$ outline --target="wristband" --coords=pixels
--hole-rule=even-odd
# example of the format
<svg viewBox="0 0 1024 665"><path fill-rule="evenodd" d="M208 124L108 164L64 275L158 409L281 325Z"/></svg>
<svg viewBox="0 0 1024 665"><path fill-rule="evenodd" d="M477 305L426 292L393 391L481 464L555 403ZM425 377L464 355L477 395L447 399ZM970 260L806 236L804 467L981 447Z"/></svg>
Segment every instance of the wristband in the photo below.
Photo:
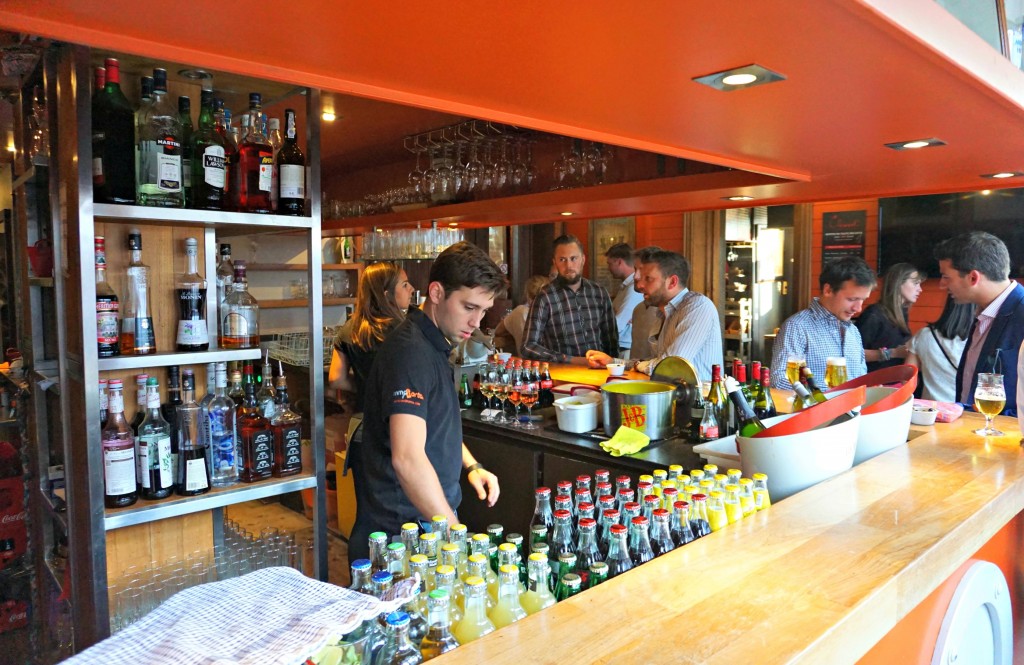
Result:
<svg viewBox="0 0 1024 665"><path fill-rule="evenodd" d="M474 471L480 470L481 471L486 471L482 464L478 463L475 463L466 468L466 472L467 476Z"/></svg>
<svg viewBox="0 0 1024 665"><path fill-rule="evenodd" d="M879 350L882 356L884 362L887 362L891 360L891 350L886 347L881 347Z"/></svg>

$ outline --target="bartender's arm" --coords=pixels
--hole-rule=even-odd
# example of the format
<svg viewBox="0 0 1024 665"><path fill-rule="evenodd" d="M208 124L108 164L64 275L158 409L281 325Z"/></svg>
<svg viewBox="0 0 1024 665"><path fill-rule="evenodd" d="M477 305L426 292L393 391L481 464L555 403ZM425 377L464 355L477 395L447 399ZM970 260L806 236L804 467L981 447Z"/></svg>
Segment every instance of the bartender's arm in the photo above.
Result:
<svg viewBox="0 0 1024 665"><path fill-rule="evenodd" d="M343 390L349 392L355 392L356 390L350 371L349 363L346 356L335 347L332 351L332 358L330 363L327 388L334 390Z"/></svg>
<svg viewBox="0 0 1024 665"><path fill-rule="evenodd" d="M453 509L448 503L436 472L425 452L426 436L426 421L418 416L399 413L390 416L389 421L392 451L392 464L404 492L422 516L428 518L438 515L444 515L452 526L458 522Z"/></svg>
<svg viewBox="0 0 1024 665"><path fill-rule="evenodd" d="M467 475L467 480L476 491L480 500L487 500L489 507L493 507L497 500L500 492L497 476L485 469L478 463L469 450L463 442L462 447L462 462L463 468L468 470Z"/></svg>

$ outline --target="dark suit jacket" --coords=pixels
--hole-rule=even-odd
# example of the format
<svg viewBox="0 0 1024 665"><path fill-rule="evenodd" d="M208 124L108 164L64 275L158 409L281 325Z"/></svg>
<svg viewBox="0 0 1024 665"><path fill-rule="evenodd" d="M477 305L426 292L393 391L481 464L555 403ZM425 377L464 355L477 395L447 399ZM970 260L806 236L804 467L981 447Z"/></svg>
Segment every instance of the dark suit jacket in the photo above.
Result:
<svg viewBox="0 0 1024 665"><path fill-rule="evenodd" d="M989 331L977 363L974 376L966 378L971 382L970 394L971 402L968 406L973 407L973 396L976 388L978 372L992 372L996 362L996 350L999 350L998 361L1003 375L1007 401L1002 415L1016 416L1017 372L1019 350L1024 339L1024 287L1018 282L1001 307ZM956 397L961 395L965 378L963 374L963 361L967 356L969 344L964 349L956 376ZM976 322L972 325L969 340L973 337Z"/></svg>

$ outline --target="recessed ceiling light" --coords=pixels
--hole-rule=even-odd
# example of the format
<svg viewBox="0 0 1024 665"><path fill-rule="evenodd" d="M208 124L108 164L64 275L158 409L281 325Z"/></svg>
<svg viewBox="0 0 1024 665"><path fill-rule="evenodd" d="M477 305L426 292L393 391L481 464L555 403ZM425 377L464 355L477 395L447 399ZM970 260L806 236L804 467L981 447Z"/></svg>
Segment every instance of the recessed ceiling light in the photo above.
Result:
<svg viewBox="0 0 1024 665"><path fill-rule="evenodd" d="M981 194L986 196L990 195L992 190L986 189L985 190L981 190Z"/></svg>
<svg viewBox="0 0 1024 665"><path fill-rule="evenodd" d="M988 174L983 174L979 177L985 178L994 179L1001 179L1024 176L1024 172L1015 172L1003 171L1005 172L1000 172Z"/></svg>
<svg viewBox="0 0 1024 665"><path fill-rule="evenodd" d="M751 196L741 195L736 195L734 196L723 197L722 196L723 200L734 201L747 201L755 199Z"/></svg>
<svg viewBox="0 0 1024 665"><path fill-rule="evenodd" d="M322 119L327 122L332 122L336 120L336 114L331 111L324 111L322 114Z"/></svg>
<svg viewBox="0 0 1024 665"><path fill-rule="evenodd" d="M907 141L902 141L883 144L888 148L899 151L906 150L913 150L928 147L935 147L947 145L942 139L935 138L929 138L927 139L918 139Z"/></svg>
<svg viewBox="0 0 1024 665"><path fill-rule="evenodd" d="M756 64L751 64L693 78L697 82L722 91L732 91L785 80L786 76Z"/></svg>
<svg viewBox="0 0 1024 665"><path fill-rule="evenodd" d="M563 211L559 213L562 216L571 216L575 213L568 211Z"/></svg>
<svg viewBox="0 0 1024 665"><path fill-rule="evenodd" d="M458 226L458 223L456 222L450 222L448 226L454 228Z"/></svg>
<svg viewBox="0 0 1024 665"><path fill-rule="evenodd" d="M191 80L204 80L213 78L213 74L201 69L184 69L178 70L178 74L184 78Z"/></svg>

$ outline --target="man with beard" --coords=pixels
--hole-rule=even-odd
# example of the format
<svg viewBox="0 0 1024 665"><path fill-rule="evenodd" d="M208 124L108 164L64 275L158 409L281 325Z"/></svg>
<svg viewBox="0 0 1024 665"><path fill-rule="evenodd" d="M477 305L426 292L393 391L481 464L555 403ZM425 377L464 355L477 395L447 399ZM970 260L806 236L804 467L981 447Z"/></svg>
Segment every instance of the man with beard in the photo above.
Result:
<svg viewBox="0 0 1024 665"><path fill-rule="evenodd" d="M624 357L630 357L633 324L632 320L634 308L643 301L643 295L635 286L634 252L628 243L618 243L611 246L605 253L606 265L609 272L612 276L621 282L612 298L612 302L618 328L619 344L619 353Z"/></svg>
<svg viewBox="0 0 1024 665"><path fill-rule="evenodd" d="M527 320L522 352L525 358L558 363L587 364L586 353L590 350L599 349L613 355L618 352L618 330L610 297L602 286L582 277L585 258L581 242L573 235L562 235L554 240L553 268L558 273L554 280L542 289L532 303Z"/></svg>
<svg viewBox="0 0 1024 665"><path fill-rule="evenodd" d="M718 312L710 299L687 288L690 272L689 260L677 253L663 250L652 251L642 259L640 277L637 281L648 305L657 309L662 324L655 343L653 357L629 360L626 368L650 374L659 361L668 356L679 356L691 362L702 380L711 381L711 365L723 363L723 343ZM603 367L616 360L599 351L591 351L586 357L592 367Z"/></svg>
<svg viewBox="0 0 1024 665"><path fill-rule="evenodd" d="M637 359L648 358L654 356L654 344L661 326L658 307L649 305L644 298L640 284L642 263L654 252L663 251L655 245L635 250L633 267L634 273L633 289L641 298L639 303L635 305L632 315L632 335L630 357Z"/></svg>

